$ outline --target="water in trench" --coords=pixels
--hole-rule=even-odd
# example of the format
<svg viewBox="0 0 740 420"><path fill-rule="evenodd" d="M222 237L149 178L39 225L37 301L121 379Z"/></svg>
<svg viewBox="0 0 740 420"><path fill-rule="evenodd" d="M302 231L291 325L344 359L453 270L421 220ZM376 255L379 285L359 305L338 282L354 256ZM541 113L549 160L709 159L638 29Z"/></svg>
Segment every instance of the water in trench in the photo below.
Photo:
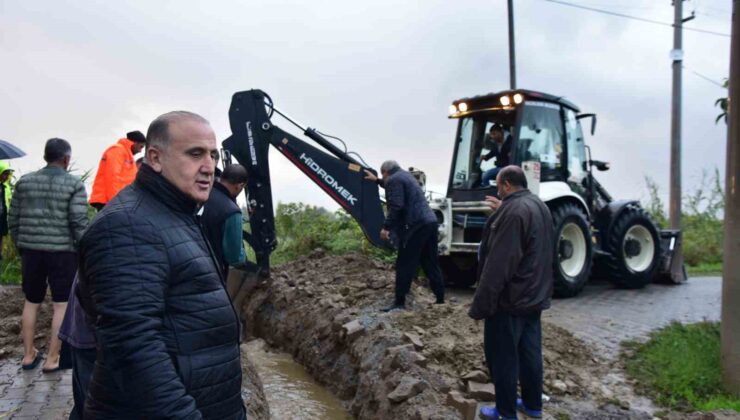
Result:
<svg viewBox="0 0 740 420"><path fill-rule="evenodd" d="M350 420L354 418L342 407L341 401L337 397L321 386L288 354L269 349L262 340L254 340L247 343L247 352L256 367L262 381L265 395L268 401L271 418L276 419L293 419Z"/></svg>

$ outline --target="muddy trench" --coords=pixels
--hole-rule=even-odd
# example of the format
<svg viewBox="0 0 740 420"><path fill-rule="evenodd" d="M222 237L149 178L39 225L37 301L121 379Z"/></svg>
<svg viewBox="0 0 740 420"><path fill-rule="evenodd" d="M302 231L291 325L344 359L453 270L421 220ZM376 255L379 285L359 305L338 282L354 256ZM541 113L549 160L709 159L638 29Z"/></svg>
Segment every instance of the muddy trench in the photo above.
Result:
<svg viewBox="0 0 740 420"><path fill-rule="evenodd" d="M267 348L278 349L290 355L320 384L340 399L348 414L357 419L474 419L480 405L494 401L495 393L485 366L482 342L482 325L466 317L470 299L463 294L451 293L447 304L435 306L433 297L421 280L414 283L407 311L379 312L393 297L393 271L391 266L358 255L326 256L318 250L310 256L274 269L271 280L253 283L238 303L245 328L245 340L257 338L265 341ZM549 397L545 410L547 418L592 419L653 419L652 408L632 404L637 398L622 378L614 384L614 362L602 358L570 333L548 323L543 323L545 375L545 392ZM254 352L247 343L246 353Z"/></svg>

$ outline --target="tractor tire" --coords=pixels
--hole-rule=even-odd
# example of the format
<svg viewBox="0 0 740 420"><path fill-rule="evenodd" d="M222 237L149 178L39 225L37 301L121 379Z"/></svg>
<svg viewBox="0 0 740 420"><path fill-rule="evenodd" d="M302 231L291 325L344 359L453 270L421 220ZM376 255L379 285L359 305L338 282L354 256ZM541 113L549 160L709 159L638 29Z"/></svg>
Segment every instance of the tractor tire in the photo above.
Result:
<svg viewBox="0 0 740 420"><path fill-rule="evenodd" d="M592 264L592 243L589 223L585 212L578 205L571 203L564 203L551 209L555 234L553 269L554 275L554 296L559 297L572 297L578 295L582 290L589 277Z"/></svg>
<svg viewBox="0 0 740 420"><path fill-rule="evenodd" d="M608 280L623 288L634 289L642 288L651 282L660 258L660 240L658 229L650 216L642 207L630 206L623 211L614 222L605 241L606 245L605 250L611 255L605 258L604 266Z"/></svg>
<svg viewBox="0 0 740 420"><path fill-rule="evenodd" d="M457 255L453 256L443 256L439 257L439 261L445 283L455 287L467 288L473 286L477 281L477 255L472 254L461 256Z"/></svg>

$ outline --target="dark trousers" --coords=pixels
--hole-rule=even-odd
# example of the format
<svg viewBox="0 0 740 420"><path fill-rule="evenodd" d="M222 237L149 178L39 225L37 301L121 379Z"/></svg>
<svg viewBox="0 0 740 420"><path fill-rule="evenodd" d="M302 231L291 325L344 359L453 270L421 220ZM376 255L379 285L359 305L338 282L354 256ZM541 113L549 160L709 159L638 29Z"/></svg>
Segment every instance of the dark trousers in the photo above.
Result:
<svg viewBox="0 0 740 420"><path fill-rule="evenodd" d="M438 259L437 223L430 223L415 230L399 247L396 263L396 283L395 287L396 299L396 304L405 305L405 296L409 292L411 283L420 264L430 283L431 288L438 300L442 300L444 296L444 285Z"/></svg>
<svg viewBox="0 0 740 420"><path fill-rule="evenodd" d="M496 398L496 406L503 417L516 418L517 381L519 381L523 403L528 410L542 410L543 372L543 366L541 336L541 310L531 314L518 316L500 312L485 320L484 333L484 345L486 359L495 388Z"/></svg>
<svg viewBox="0 0 740 420"><path fill-rule="evenodd" d="M72 357L72 378L74 405L72 412L70 414L70 420L81 420L83 417L84 406L88 388L93 372L96 359L96 349L80 349L70 346Z"/></svg>

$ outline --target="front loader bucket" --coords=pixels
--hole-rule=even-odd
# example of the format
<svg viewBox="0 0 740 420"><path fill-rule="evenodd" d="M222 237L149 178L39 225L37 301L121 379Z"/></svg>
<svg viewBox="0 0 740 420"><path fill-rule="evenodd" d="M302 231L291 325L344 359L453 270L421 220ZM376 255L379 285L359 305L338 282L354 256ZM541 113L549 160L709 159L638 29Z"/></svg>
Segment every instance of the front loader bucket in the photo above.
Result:
<svg viewBox="0 0 740 420"><path fill-rule="evenodd" d="M680 230L660 230L661 252L658 269L656 272L654 282L673 284L680 284L686 282L688 279L683 259L682 250L682 234Z"/></svg>

